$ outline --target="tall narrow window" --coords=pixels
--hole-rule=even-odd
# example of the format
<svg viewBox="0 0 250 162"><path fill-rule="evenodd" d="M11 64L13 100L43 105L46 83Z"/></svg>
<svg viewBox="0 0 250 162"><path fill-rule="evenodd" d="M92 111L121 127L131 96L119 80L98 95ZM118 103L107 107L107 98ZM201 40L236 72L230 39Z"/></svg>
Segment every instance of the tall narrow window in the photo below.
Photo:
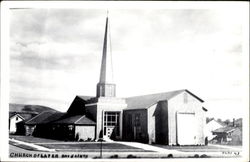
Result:
<svg viewBox="0 0 250 162"><path fill-rule="evenodd" d="M135 114L135 124L136 128L138 126L140 126L140 114Z"/></svg>

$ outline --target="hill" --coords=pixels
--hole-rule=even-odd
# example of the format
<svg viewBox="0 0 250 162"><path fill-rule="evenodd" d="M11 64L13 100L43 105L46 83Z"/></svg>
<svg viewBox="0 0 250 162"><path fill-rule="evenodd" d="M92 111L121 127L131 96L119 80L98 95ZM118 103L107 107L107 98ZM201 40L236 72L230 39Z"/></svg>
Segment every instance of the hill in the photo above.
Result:
<svg viewBox="0 0 250 162"><path fill-rule="evenodd" d="M44 111L58 111L54 109L49 107L38 105L30 105L18 104L10 103L9 106L9 112L27 112L40 113Z"/></svg>

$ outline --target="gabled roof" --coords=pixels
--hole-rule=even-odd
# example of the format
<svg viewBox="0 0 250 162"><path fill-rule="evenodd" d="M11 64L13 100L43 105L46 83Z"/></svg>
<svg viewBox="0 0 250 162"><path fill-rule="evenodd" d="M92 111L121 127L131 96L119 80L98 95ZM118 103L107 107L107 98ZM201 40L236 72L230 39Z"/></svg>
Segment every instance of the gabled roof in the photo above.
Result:
<svg viewBox="0 0 250 162"><path fill-rule="evenodd" d="M9 119L14 117L17 116L23 120L25 120L25 118L24 117L17 113L9 113Z"/></svg>
<svg viewBox="0 0 250 162"><path fill-rule="evenodd" d="M90 119L88 118L84 115L74 115L76 116L72 116L64 118L63 118L55 122L52 123L61 124L72 124L87 125L95 125L96 123Z"/></svg>
<svg viewBox="0 0 250 162"><path fill-rule="evenodd" d="M235 130L235 127L221 127L223 128L219 128L211 132L216 133L227 133L231 132Z"/></svg>
<svg viewBox="0 0 250 162"><path fill-rule="evenodd" d="M86 101L92 98L94 98L94 96L82 96L78 95L76 96Z"/></svg>
<svg viewBox="0 0 250 162"><path fill-rule="evenodd" d="M168 100L181 93L185 91L187 92L199 100L199 101L204 102L203 100L199 98L189 91L185 89L181 90L179 90L168 92L153 94L146 95L140 96L138 96L126 98L126 102L128 106L127 109L143 109L147 108L160 101L167 100Z"/></svg>
<svg viewBox="0 0 250 162"><path fill-rule="evenodd" d="M19 117L23 118L23 120L28 120L32 118L38 114L37 112L32 112L22 111L20 112L9 112L9 118L11 118L16 115L17 115L18 113Z"/></svg>
<svg viewBox="0 0 250 162"><path fill-rule="evenodd" d="M47 111L43 112L32 118L26 122L24 123L30 125L42 124L46 124L54 121L59 119L60 118L65 114L60 112L54 111Z"/></svg>

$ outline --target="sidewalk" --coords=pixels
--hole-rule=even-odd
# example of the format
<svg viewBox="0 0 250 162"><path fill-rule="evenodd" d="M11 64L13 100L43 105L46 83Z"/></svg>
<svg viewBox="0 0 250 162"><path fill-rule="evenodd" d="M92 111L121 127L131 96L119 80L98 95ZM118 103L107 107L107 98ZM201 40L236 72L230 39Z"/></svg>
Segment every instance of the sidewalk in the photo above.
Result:
<svg viewBox="0 0 250 162"><path fill-rule="evenodd" d="M146 144L135 142L124 142L114 141L114 142L130 146L140 148L144 150L157 152L160 153L170 154L171 153L181 153L181 151L174 150L170 150L154 146L148 145L150 144Z"/></svg>
<svg viewBox="0 0 250 162"><path fill-rule="evenodd" d="M9 139L9 141L18 144L16 146L20 145L23 146L21 145L27 146L31 149L37 151L41 151L52 152L56 150L54 149L50 149L45 147L39 146L34 144L21 141L13 139Z"/></svg>
<svg viewBox="0 0 250 162"><path fill-rule="evenodd" d="M232 146L222 145L213 144L210 144L208 145L214 146L220 148L224 148L231 149L236 151L240 151L243 149Z"/></svg>
<svg viewBox="0 0 250 162"><path fill-rule="evenodd" d="M241 156L241 152L242 152L240 149L236 150L235 148L227 146L225 146L225 148L229 148L234 150L235 151L239 151L236 155L233 151L231 154L224 154L222 150L222 152L208 152L210 151L204 152L195 151L191 152L186 152L175 150L170 150L165 148L161 148L156 146L152 146L148 144L146 144L135 142L125 142L113 141L115 142L126 145L139 148L150 151L154 151L152 154L163 156L167 156L171 154L174 156L172 157L185 158L197 156L200 157L211 157L215 158L228 157L232 157L236 158ZM215 147L221 148L223 148L219 145Z"/></svg>

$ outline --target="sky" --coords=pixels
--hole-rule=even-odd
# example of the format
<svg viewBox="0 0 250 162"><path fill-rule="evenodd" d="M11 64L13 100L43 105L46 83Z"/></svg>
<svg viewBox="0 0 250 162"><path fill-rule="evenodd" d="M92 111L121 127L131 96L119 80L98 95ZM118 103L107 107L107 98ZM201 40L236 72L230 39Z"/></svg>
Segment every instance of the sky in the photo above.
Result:
<svg viewBox="0 0 250 162"><path fill-rule="evenodd" d="M146 9L115 9L109 10L110 27L112 48L114 79L117 86L117 97L127 97L183 89L187 89L201 98L205 101L204 106L208 109L207 116L225 119L242 117L246 109L242 106L243 98L243 83L245 79L242 74L243 70L243 54L242 39L244 34L243 29L243 13L241 9L223 9ZM106 14L106 10L99 9L11 9L10 36L10 103L35 104L48 106L63 112L67 110L76 95L96 96L96 85L99 79Z"/></svg>

